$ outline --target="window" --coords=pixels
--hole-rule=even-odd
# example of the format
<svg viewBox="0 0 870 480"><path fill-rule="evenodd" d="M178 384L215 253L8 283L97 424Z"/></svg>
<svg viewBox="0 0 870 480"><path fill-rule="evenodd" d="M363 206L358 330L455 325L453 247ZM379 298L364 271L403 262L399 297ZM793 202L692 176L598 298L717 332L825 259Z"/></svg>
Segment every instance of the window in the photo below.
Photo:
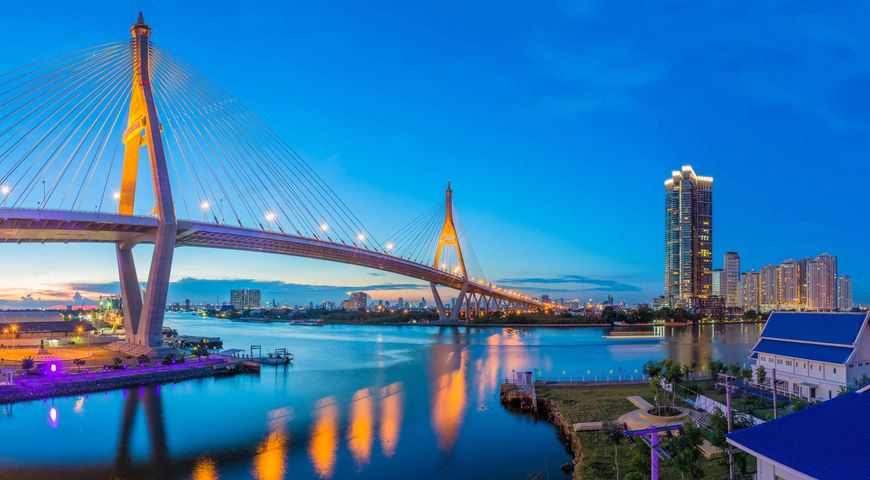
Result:
<svg viewBox="0 0 870 480"><path fill-rule="evenodd" d="M782 364L782 360L781 359L777 359L777 364Z"/></svg>
<svg viewBox="0 0 870 480"><path fill-rule="evenodd" d="M785 364L787 366L792 366L792 361L786 361Z"/></svg>
<svg viewBox="0 0 870 480"><path fill-rule="evenodd" d="M837 369L835 366L833 369L833 373L835 374L837 373Z"/></svg>
<svg viewBox="0 0 870 480"><path fill-rule="evenodd" d="M800 394L800 387L798 384L794 383L793 386L793 393L798 394Z"/></svg>

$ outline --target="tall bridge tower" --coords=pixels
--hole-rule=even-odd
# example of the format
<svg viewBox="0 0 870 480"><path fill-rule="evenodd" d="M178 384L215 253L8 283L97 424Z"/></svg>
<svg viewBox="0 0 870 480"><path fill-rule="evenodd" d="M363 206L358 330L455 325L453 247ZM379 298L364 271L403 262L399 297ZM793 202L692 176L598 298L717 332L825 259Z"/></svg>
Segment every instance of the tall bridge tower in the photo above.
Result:
<svg viewBox="0 0 870 480"><path fill-rule="evenodd" d="M124 155L118 214L133 215L140 155L144 146L147 150L156 204L154 210L159 221L144 300L141 294L132 252L134 243L117 243L116 248L124 310L124 322L127 343L152 349L162 346L161 332L177 231L177 223L170 185L170 180L150 76L151 61L149 44L151 28L145 22L140 11L137 23L131 27L133 64L133 79L127 128L123 135Z"/></svg>
<svg viewBox="0 0 870 480"><path fill-rule="evenodd" d="M458 259L460 271L464 281L454 304L448 314L434 282L430 284L439 315L439 322L458 322L463 302L466 302L466 295L469 279L453 217L452 190L448 180L446 196L445 219L439 237L435 253L434 268L439 269L442 265L442 256L445 247L451 246L455 248Z"/></svg>

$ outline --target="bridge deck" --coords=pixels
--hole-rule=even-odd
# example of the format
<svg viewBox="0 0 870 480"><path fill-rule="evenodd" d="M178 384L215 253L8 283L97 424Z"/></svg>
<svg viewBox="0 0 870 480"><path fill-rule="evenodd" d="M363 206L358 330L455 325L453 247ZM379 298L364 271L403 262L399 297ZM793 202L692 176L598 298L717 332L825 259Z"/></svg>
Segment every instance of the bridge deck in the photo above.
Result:
<svg viewBox="0 0 870 480"><path fill-rule="evenodd" d="M318 259L378 269L457 289L461 288L464 278L437 269L384 253L359 247L281 233L255 230L230 226L179 220L176 247L187 246L262 252ZM0 209L0 243L124 243L128 244L153 243L158 225L157 218L88 212L11 209ZM539 302L495 289L486 285L470 282L467 292L535 307L542 306Z"/></svg>

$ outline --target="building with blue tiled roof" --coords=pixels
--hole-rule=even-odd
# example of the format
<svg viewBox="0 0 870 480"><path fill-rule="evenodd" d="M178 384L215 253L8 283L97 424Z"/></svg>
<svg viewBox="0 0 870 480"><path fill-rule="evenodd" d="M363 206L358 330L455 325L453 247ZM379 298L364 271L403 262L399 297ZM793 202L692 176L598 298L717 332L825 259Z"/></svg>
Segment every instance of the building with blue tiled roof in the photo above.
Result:
<svg viewBox="0 0 870 480"><path fill-rule="evenodd" d="M756 480L807 480L811 479L828 480L861 480L870 478L870 457L867 453L870 442L870 387L865 387L857 392L841 395L831 400L759 425L729 433L726 438L729 444L756 457Z"/></svg>
<svg viewBox="0 0 870 480"><path fill-rule="evenodd" d="M842 387L856 384L863 374L870 376L870 336L868 324L868 313L838 312L774 312L770 316L752 352L754 379L760 366L767 372L767 383L771 384L775 375L777 391L783 394L813 401L827 400L836 396Z"/></svg>

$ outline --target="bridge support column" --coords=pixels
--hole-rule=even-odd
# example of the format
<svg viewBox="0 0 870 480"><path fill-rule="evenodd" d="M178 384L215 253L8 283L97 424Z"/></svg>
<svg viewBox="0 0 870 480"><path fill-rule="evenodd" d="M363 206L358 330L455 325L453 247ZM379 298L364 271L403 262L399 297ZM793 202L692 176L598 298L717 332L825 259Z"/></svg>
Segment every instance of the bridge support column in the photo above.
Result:
<svg viewBox="0 0 870 480"><path fill-rule="evenodd" d="M142 298L131 246L116 244L116 253L118 264L122 302L122 306L124 315L124 328L128 335L132 335L137 331L140 319L142 308Z"/></svg>
<svg viewBox="0 0 870 480"><path fill-rule="evenodd" d="M150 80L150 29L140 13L137 23L131 27L133 42L133 79L127 128L123 138L125 149L119 203L119 214L133 216L139 156L143 146L147 146L150 164L158 226L144 301L141 297L132 254L132 245L117 245L117 253L125 313L126 343L146 348L152 353L162 346L162 326L177 233L177 225L168 170L156 107Z"/></svg>

